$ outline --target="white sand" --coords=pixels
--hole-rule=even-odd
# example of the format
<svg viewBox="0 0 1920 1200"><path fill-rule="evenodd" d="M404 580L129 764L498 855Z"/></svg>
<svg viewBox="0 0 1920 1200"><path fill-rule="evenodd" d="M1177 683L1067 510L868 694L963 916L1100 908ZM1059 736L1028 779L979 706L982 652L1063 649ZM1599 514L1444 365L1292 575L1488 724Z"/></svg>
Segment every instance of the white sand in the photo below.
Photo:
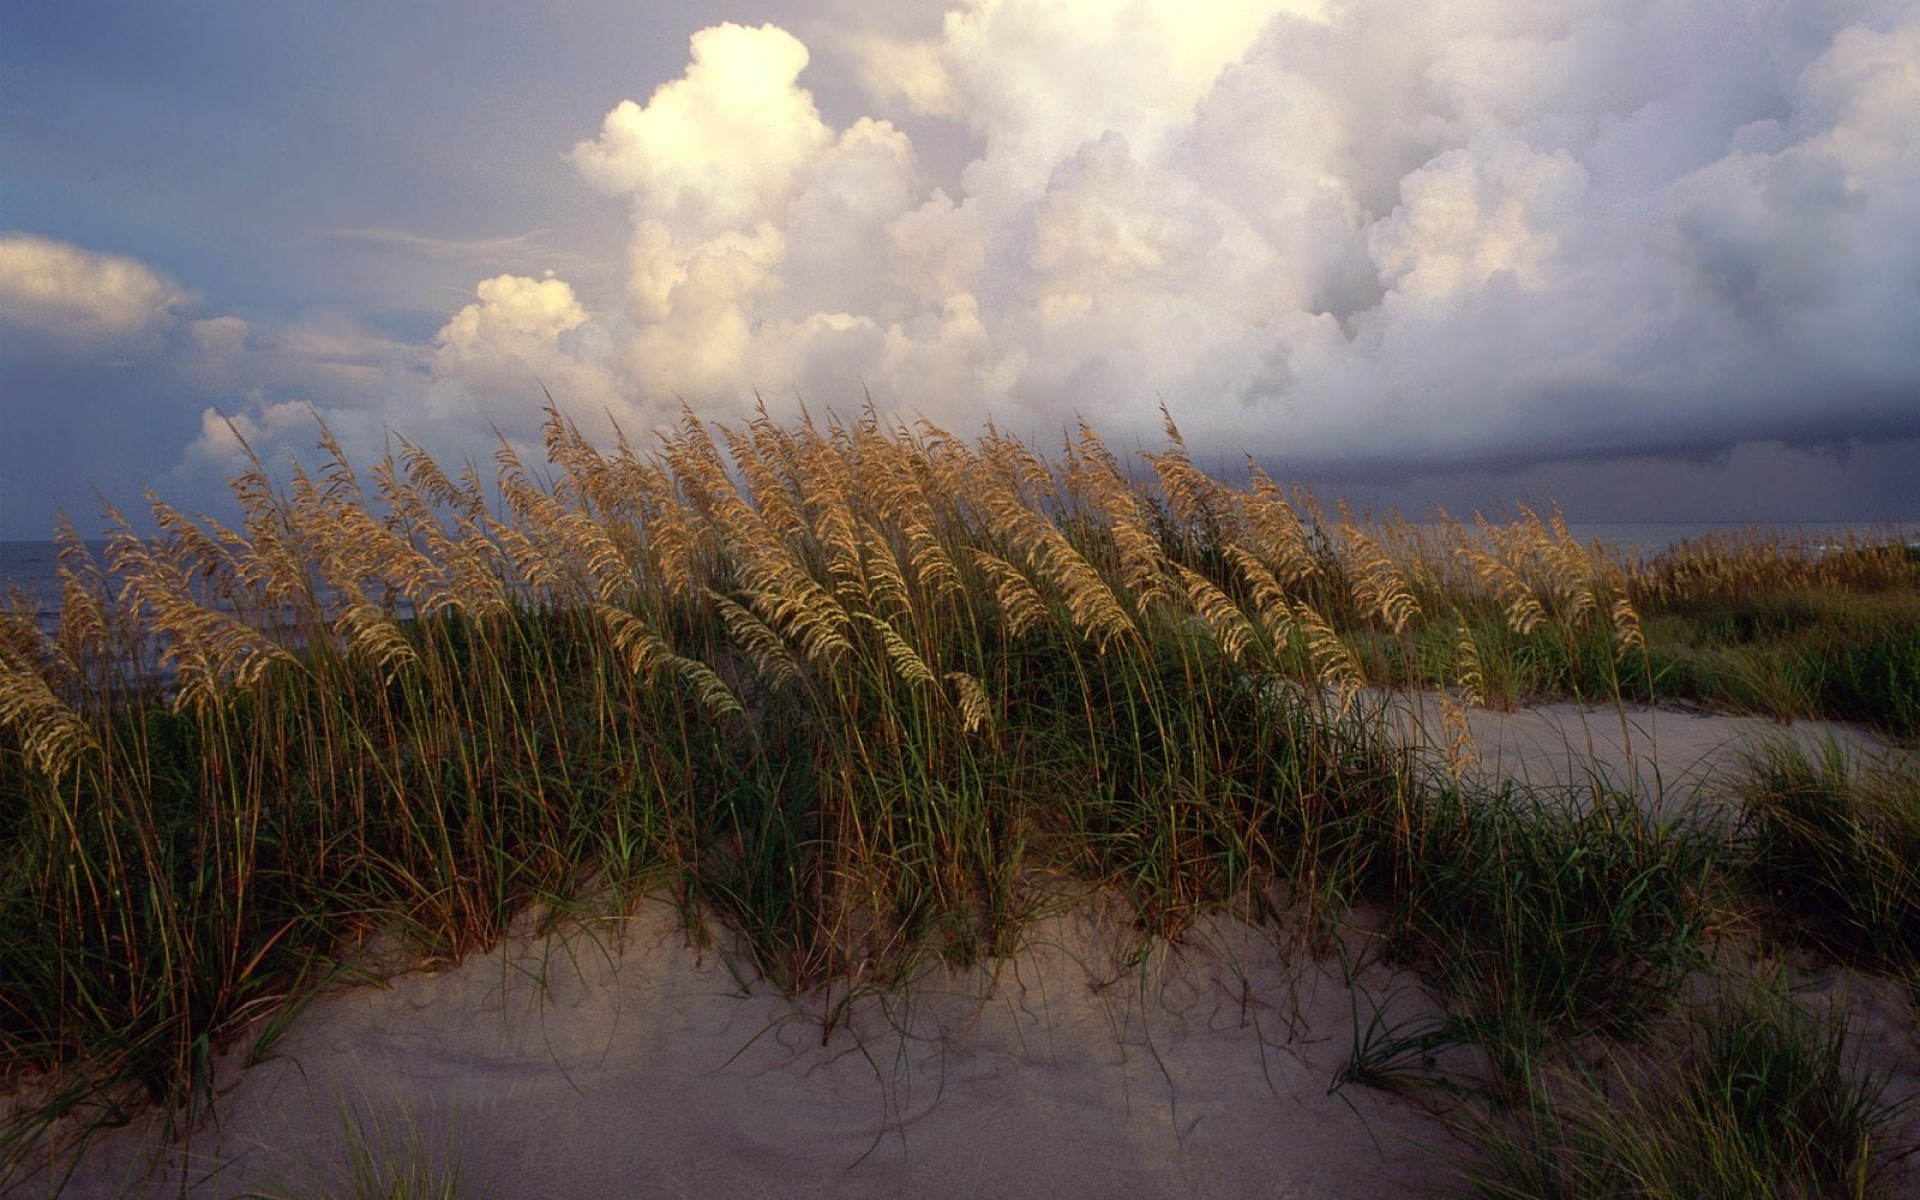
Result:
<svg viewBox="0 0 1920 1200"><path fill-rule="evenodd" d="M89 1153L70 1196L171 1195L185 1174L192 1195L227 1195L266 1185L308 1186L341 1178L343 1105L400 1134L411 1124L430 1149L455 1148L466 1180L496 1197L1029 1196L1372 1197L1433 1169L1416 1142L1444 1140L1438 1127L1408 1104L1355 1086L1329 1097L1328 1084L1350 1053L1353 998L1341 973L1234 921L1210 922L1188 946L1130 969L1118 964L1111 919L1088 909L1041 922L997 979L938 971L893 997L866 997L823 1045L821 1015L840 995L793 1004L767 992L742 993L720 955L689 950L670 911L651 905L619 928L627 943L618 955L582 934L472 959L454 971L410 974L315 1005L267 1064L246 1072L221 1103L225 1123L166 1155L161 1180L130 1191L129 1176L145 1169L131 1130ZM1424 1003L1408 978L1370 968L1364 981L1412 1011Z"/></svg>
<svg viewBox="0 0 1920 1200"><path fill-rule="evenodd" d="M1770 742L1790 742L1818 755L1831 744L1851 758L1870 759L1907 754L1857 726L1821 721L1774 722L1767 719L1640 707L1582 707L1567 702L1520 708L1512 713L1476 708L1466 714L1479 760L1468 778L1484 784L1510 778L1536 787L1589 793L1597 785L1634 794L1662 815L1671 815L1701 802L1722 803L1754 752ZM1430 694L1413 702L1399 695L1387 700L1399 728L1411 732L1411 743L1428 745L1427 760L1439 769L1446 735L1439 705Z"/></svg>
<svg viewBox="0 0 1920 1200"><path fill-rule="evenodd" d="M316 1002L262 1066L232 1074L213 1123L158 1154L151 1125L111 1132L86 1155L68 1196L235 1196L254 1188L339 1195L347 1168L342 1134L352 1112L380 1155L458 1159L466 1185L493 1197L1032 1196L1363 1197L1434 1192L1445 1129L1413 1101L1356 1087L1327 1094L1375 997L1388 997L1396 1020L1434 1011L1411 976L1367 966L1355 991L1337 961L1318 962L1274 933L1222 919L1204 923L1187 942L1128 967L1124 916L1088 906L1037 923L996 976L931 969L904 991L846 1001L839 991L794 1002L738 982L746 969L724 951L695 952L666 908L650 904L629 920L477 956L454 970L413 972ZM1754 736L1782 732L1766 723L1668 713L1632 714L1626 740L1617 714L1552 707L1473 716L1485 771L1577 786L1591 780L1591 762L1675 799L1721 780ZM1910 1009L1875 1044L1913 1062ZM1816 738L1828 731L1803 724L1790 735Z"/></svg>

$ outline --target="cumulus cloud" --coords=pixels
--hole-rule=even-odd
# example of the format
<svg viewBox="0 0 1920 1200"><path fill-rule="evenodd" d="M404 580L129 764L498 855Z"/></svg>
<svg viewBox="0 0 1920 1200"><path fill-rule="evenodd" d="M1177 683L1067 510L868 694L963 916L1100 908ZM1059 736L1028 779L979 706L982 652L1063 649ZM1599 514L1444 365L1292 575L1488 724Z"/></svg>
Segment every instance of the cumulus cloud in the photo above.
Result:
<svg viewBox="0 0 1920 1200"><path fill-rule="evenodd" d="M240 439L268 464L304 457L314 448L322 419L353 457L364 462L383 453L389 425L404 428L421 439L446 444L426 408L435 350L371 327L349 312L321 308L282 325L258 326L231 315L189 323L187 345L167 364L170 374L186 383L196 404L185 412L194 434L167 480L169 490L218 500L230 469L245 458ZM473 430L457 424L447 432L470 441Z"/></svg>
<svg viewBox="0 0 1920 1200"><path fill-rule="evenodd" d="M536 375L567 405L645 427L683 400L720 415L741 411L756 391L845 403L865 385L884 408L966 426L986 417L1045 435L1077 416L1150 439L1165 400L1196 442L1315 463L1418 467L1646 453L1703 453L1751 440L1839 441L1912 433L1920 419L1920 60L1920 14L1876 0L1784 0L1770 6L1461 0L1412 8L1380 0L1243 0L1200 6L1174 0L963 0L922 40L857 35L842 41L880 113L835 127L805 86L809 49L781 28L721 25L695 35L685 76L615 108L570 158L586 183L625 202L633 220L622 309L590 313L563 280L495 277L442 330L433 349L433 412L499 417ZM913 134L935 122L965 125L973 147L965 164L924 164Z"/></svg>
<svg viewBox="0 0 1920 1200"><path fill-rule="evenodd" d="M291 441L311 442L315 434L317 414L313 405L296 400L255 404L251 411L224 413L213 407L203 409L200 418L200 435L187 450L186 464L195 469L212 469L224 472L239 469L247 463L250 454L269 456L271 451Z"/></svg>
<svg viewBox="0 0 1920 1200"><path fill-rule="evenodd" d="M170 326L189 297L180 288L134 259L88 251L70 244L26 234L0 235L0 321L57 341L84 345L139 342Z"/></svg>
<svg viewBox="0 0 1920 1200"><path fill-rule="evenodd" d="M791 195L797 173L833 140L808 94L795 83L810 59L806 47L790 33L770 25L754 29L726 23L697 33L691 41L692 62L683 78L659 88L645 107L626 100L606 116L599 139L576 147L573 157L584 178L600 188L633 198L637 215L694 236L710 236L753 220Z"/></svg>
<svg viewBox="0 0 1920 1200"><path fill-rule="evenodd" d="M424 394L426 409L435 418L473 421L477 418L506 429L523 430L540 408L542 388L566 399L573 410L618 417L615 407L623 408L610 366L611 344L583 307L569 284L560 279L502 275L479 283L475 302L463 308L436 334L430 366L433 381Z"/></svg>

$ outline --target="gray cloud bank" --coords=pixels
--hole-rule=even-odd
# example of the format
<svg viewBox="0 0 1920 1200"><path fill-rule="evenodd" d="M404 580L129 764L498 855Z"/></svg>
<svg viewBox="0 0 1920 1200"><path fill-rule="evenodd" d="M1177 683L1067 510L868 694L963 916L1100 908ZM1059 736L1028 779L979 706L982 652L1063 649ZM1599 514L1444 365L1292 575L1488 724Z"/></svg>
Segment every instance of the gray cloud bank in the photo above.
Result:
<svg viewBox="0 0 1920 1200"><path fill-rule="evenodd" d="M970 0L922 40L850 32L825 49L823 65L786 30L722 25L696 35L684 76L614 110L569 156L584 185L625 204L633 224L616 298L591 308L562 273L503 274L484 281L427 347L373 381L377 401L338 401L350 421L477 440L490 425L527 434L540 383L587 425L644 430L670 421L681 400L721 420L746 412L755 395L850 408L866 389L883 410L970 430L985 418L1043 441L1083 417L1116 441L1154 441L1164 401L1203 455L1253 454L1317 472L1375 477L1609 458L1710 459L1746 442L1829 447L1920 438L1920 15L1909 3L1827 0L1727 4L1680 0L1445 0L1416 6L1377 0ZM830 125L807 90L808 70L850 71L870 96L874 116ZM211 419L189 460L213 463L230 448ZM272 440L275 402L258 400L241 418ZM922 160L922 147L966 147L964 162Z"/></svg>
<svg viewBox="0 0 1920 1200"><path fill-rule="evenodd" d="M1164 398L1197 440L1323 464L1432 467L1616 454L1711 453L1741 441L1883 439L1920 429L1920 19L1907 5L1461 2L1416 6L1380 3L1005 3L956 9L934 40L859 42L854 56L892 118L828 127L802 85L808 50L781 29L720 27L698 35L685 77L616 110L572 158L588 183L631 204L626 311L563 318L594 358L559 348L557 326L502 284L442 335L444 349L481 360L466 331L495 317L529 337L519 354L643 405L669 394L725 410L752 388L842 400L862 381L885 407L964 425L981 415L1049 431L1078 414L1120 435L1147 435ZM932 187L906 128L929 119L963 122L979 141L956 196Z"/></svg>

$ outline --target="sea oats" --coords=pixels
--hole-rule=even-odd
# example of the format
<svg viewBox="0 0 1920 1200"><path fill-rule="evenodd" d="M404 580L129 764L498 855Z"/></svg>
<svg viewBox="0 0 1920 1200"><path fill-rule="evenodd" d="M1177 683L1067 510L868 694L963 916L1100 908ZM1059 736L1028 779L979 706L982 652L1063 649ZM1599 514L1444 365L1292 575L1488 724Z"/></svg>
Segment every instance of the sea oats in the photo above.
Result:
<svg viewBox="0 0 1920 1200"><path fill-rule="evenodd" d="M343 636L349 651L376 665L385 683L391 684L404 669L418 663L418 654L394 620L379 607L371 603L355 589L347 593L345 606L335 623L335 630Z"/></svg>
<svg viewBox="0 0 1920 1200"><path fill-rule="evenodd" d="M448 542L439 518L425 498L401 480L397 464L390 455L372 468L379 496L388 509L387 519L379 524L390 542L384 556L399 588L418 617L431 617L443 611L460 611L463 606L450 581L443 552Z"/></svg>
<svg viewBox="0 0 1920 1200"><path fill-rule="evenodd" d="M1238 571L1247 588L1269 637L1277 643L1287 640L1293 626L1292 600L1277 578L1258 556L1241 544L1231 543L1225 549L1226 556Z"/></svg>
<svg viewBox="0 0 1920 1200"><path fill-rule="evenodd" d="M936 601L956 597L965 590L957 567L932 527L916 521L906 525L904 531L908 549L908 564L917 585Z"/></svg>
<svg viewBox="0 0 1920 1200"><path fill-rule="evenodd" d="M1294 604L1294 618L1304 632L1319 684L1323 690L1332 693L1336 719L1344 718L1365 684L1365 677L1357 660L1344 642L1317 610L1304 602Z"/></svg>
<svg viewBox="0 0 1920 1200"><path fill-rule="evenodd" d="M739 699L720 676L705 663L692 658L675 654L670 656L667 665L684 683L691 687L703 707L713 716L743 715L745 710Z"/></svg>
<svg viewBox="0 0 1920 1200"><path fill-rule="evenodd" d="M1505 557L1498 554L1503 542L1498 532L1481 518L1478 523L1489 544L1495 548L1491 551L1474 546L1464 547L1461 552L1467 559L1482 583L1503 607L1504 618L1509 628L1522 636L1529 636L1547 617L1546 611L1527 582Z"/></svg>
<svg viewBox="0 0 1920 1200"><path fill-rule="evenodd" d="M1234 601L1206 578L1183 566L1176 569L1194 609L1207 623L1223 652L1234 663L1243 663L1246 650L1254 639L1254 630Z"/></svg>
<svg viewBox="0 0 1920 1200"><path fill-rule="evenodd" d="M989 421L986 433L979 439L981 462L993 470L1004 485L1010 488L1017 503L1031 512L1042 512L1055 495L1053 475L1044 462L1026 445L1014 438L1003 434Z"/></svg>
<svg viewBox="0 0 1920 1200"><path fill-rule="evenodd" d="M40 628L37 602L16 585L10 585L4 601L0 603L0 652L14 654L22 663L43 664L58 654L58 647L49 645L45 632Z"/></svg>
<svg viewBox="0 0 1920 1200"><path fill-rule="evenodd" d="M1072 546L1053 522L1023 500L1023 495L1052 496L1051 480L1025 447L1002 437L988 443L983 460L997 468L976 494L985 509L990 532L1005 542L1012 554L1023 560L1036 578L1057 589L1074 625L1104 652L1115 640L1136 638L1140 631L1109 585ZM1024 608L1024 601L1014 595L1009 612ZM996 581L996 589L1008 587L1004 575Z"/></svg>
<svg viewBox="0 0 1920 1200"><path fill-rule="evenodd" d="M1147 514L1138 488L1125 476L1118 460L1111 454L1090 427L1080 425L1078 446L1068 445L1066 481L1069 491L1083 500L1092 518L1104 523L1118 554L1121 584L1140 612L1149 611L1153 605L1173 599L1170 565L1158 540L1147 531Z"/></svg>
<svg viewBox="0 0 1920 1200"><path fill-rule="evenodd" d="M1360 531L1350 519L1343 518L1339 527L1342 540L1348 550L1350 591L1356 604L1362 611L1377 614L1395 636L1402 633L1409 622L1420 615L1420 608L1399 567L1375 541Z"/></svg>
<svg viewBox="0 0 1920 1200"><path fill-rule="evenodd" d="M749 593L758 609L791 640L798 644L809 662L820 664L832 662L851 649L849 637L851 619L845 608L828 592L790 560L762 559L749 574L750 583L760 584Z"/></svg>
<svg viewBox="0 0 1920 1200"><path fill-rule="evenodd" d="M1457 625L1453 654L1455 682L1460 691L1462 703L1470 707L1481 706L1485 704L1485 676L1478 647L1468 626L1462 622Z"/></svg>
<svg viewBox="0 0 1920 1200"><path fill-rule="evenodd" d="M193 596L191 585L180 564L134 535L121 516L109 509L112 528L108 551L114 573L123 580L121 604L144 611L161 640L160 665L176 669L174 710L204 710L224 703L228 685L251 689L275 663L296 664L293 655L246 624L222 612L202 606Z"/></svg>
<svg viewBox="0 0 1920 1200"><path fill-rule="evenodd" d="M1646 640L1640 616L1629 598L1623 594L1614 600L1610 610L1610 616L1615 635L1618 657L1624 659L1627 653L1637 650L1642 652L1646 651Z"/></svg>
<svg viewBox="0 0 1920 1200"><path fill-rule="evenodd" d="M1249 459L1250 490L1240 498L1241 518L1249 543L1262 560L1275 564L1280 578L1292 585L1298 585L1318 574L1319 566L1312 551L1310 539L1295 507L1286 493Z"/></svg>
<svg viewBox="0 0 1920 1200"><path fill-rule="evenodd" d="M546 550L528 537L517 527L497 522L489 522L488 528L493 542L498 545L517 576L536 598L551 604L564 579L560 565Z"/></svg>
<svg viewBox="0 0 1920 1200"><path fill-rule="evenodd" d="M963 671L950 671L944 677L953 685L965 732L971 734L984 729L992 730L992 708L987 692L977 678Z"/></svg>
<svg viewBox="0 0 1920 1200"><path fill-rule="evenodd" d="M883 648L894 671L903 681L914 684L934 685L937 678L919 654L898 632L891 624L881 617L866 611L857 616L874 628L882 640Z"/></svg>
<svg viewBox="0 0 1920 1200"><path fill-rule="evenodd" d="M1038 565L1061 594L1075 627L1093 640L1100 651L1105 652L1114 642L1138 639L1139 629L1112 589L1085 560L1056 530L1044 540L1038 555Z"/></svg>
<svg viewBox="0 0 1920 1200"><path fill-rule="evenodd" d="M813 540L828 552L827 570L836 597L846 604L863 606L871 603L856 520L841 484L837 464L827 461L828 452L822 450L802 457L808 468L807 506L810 511Z"/></svg>
<svg viewBox="0 0 1920 1200"><path fill-rule="evenodd" d="M483 493L476 487L456 483L448 477L438 463L422 448L401 437L402 461L410 484L432 504L450 509L470 520L476 520L485 514L486 508Z"/></svg>
<svg viewBox="0 0 1920 1200"><path fill-rule="evenodd" d="M1163 428L1172 447L1165 452L1141 454L1153 467L1164 495L1182 531L1183 538L1190 539L1198 533L1214 541L1233 538L1238 531L1226 527L1228 517L1235 507L1219 483L1195 465L1185 442L1168 409L1162 405Z"/></svg>
<svg viewBox="0 0 1920 1200"><path fill-rule="evenodd" d="M1540 553L1552 566L1553 590L1556 596L1561 620L1567 629L1581 629L1600 606L1597 575L1588 550L1571 536L1562 514L1556 505L1549 521L1543 526L1537 516L1523 507L1539 539Z"/></svg>
<svg viewBox="0 0 1920 1200"><path fill-rule="evenodd" d="M636 461L626 468L626 480L636 494L642 533L655 576L670 596L688 595L700 583L703 573L700 569L699 535L676 496L672 481L666 469L656 464L641 465Z"/></svg>
<svg viewBox="0 0 1920 1200"><path fill-rule="evenodd" d="M655 674L674 654L671 650L639 616L605 603L594 603L590 609L606 632L612 645L631 674L650 681Z"/></svg>
<svg viewBox="0 0 1920 1200"><path fill-rule="evenodd" d="M911 592L895 551L882 530L863 519L860 523L861 555L869 602L874 610L894 615L910 615L914 609Z"/></svg>
<svg viewBox="0 0 1920 1200"><path fill-rule="evenodd" d="M1446 738L1445 749L1446 766L1450 777L1456 785L1460 784L1469 770L1481 761L1477 746L1465 711L1444 689L1438 693L1438 703L1441 711L1443 732Z"/></svg>
<svg viewBox="0 0 1920 1200"><path fill-rule="evenodd" d="M715 716L743 714L744 708L738 698L716 672L699 660L677 654L637 615L604 603L594 603L590 608L631 674L650 684L656 684L668 674L690 687L702 706Z"/></svg>
<svg viewBox="0 0 1920 1200"><path fill-rule="evenodd" d="M780 635L750 610L723 595L709 592L709 598L735 642L746 651L749 659L764 677L776 682L794 684L800 682L802 674L799 664Z"/></svg>
<svg viewBox="0 0 1920 1200"><path fill-rule="evenodd" d="M57 695L47 681L14 646L14 639L0 637L0 728L13 729L28 763L58 784L84 755L99 748L98 738L90 724Z"/></svg>
<svg viewBox="0 0 1920 1200"><path fill-rule="evenodd" d="M806 535L808 528L788 487L793 477L786 473L787 467L766 459L760 442L746 434L722 427L721 432L736 468L747 485L749 502L776 536L786 539L796 539Z"/></svg>
<svg viewBox="0 0 1920 1200"><path fill-rule="evenodd" d="M61 582L62 596L59 624L59 639L63 651L76 665L102 659L109 655L114 622L111 612L108 583L98 563L63 511L57 518L57 576Z"/></svg>
<svg viewBox="0 0 1920 1200"><path fill-rule="evenodd" d="M799 474L799 458L797 441L792 431L786 426L776 423L770 418L763 399L756 397L756 415L748 424L759 457L774 467L785 480L797 481Z"/></svg>
<svg viewBox="0 0 1920 1200"><path fill-rule="evenodd" d="M1049 615L1045 601L1029 580L1013 565L986 550L975 550L974 561L988 578L1001 611L1009 637L1018 638L1027 630L1045 621Z"/></svg>

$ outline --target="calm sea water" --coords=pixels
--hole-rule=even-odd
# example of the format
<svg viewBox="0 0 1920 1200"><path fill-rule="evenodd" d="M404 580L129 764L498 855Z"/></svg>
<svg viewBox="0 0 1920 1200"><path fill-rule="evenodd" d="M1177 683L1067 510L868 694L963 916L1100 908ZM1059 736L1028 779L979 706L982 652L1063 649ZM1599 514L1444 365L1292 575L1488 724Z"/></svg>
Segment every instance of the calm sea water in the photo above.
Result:
<svg viewBox="0 0 1920 1200"><path fill-rule="evenodd" d="M0 541L0 599L4 599L17 589L27 595L35 608L42 611L58 608L61 588L57 576L57 545L51 541Z"/></svg>

